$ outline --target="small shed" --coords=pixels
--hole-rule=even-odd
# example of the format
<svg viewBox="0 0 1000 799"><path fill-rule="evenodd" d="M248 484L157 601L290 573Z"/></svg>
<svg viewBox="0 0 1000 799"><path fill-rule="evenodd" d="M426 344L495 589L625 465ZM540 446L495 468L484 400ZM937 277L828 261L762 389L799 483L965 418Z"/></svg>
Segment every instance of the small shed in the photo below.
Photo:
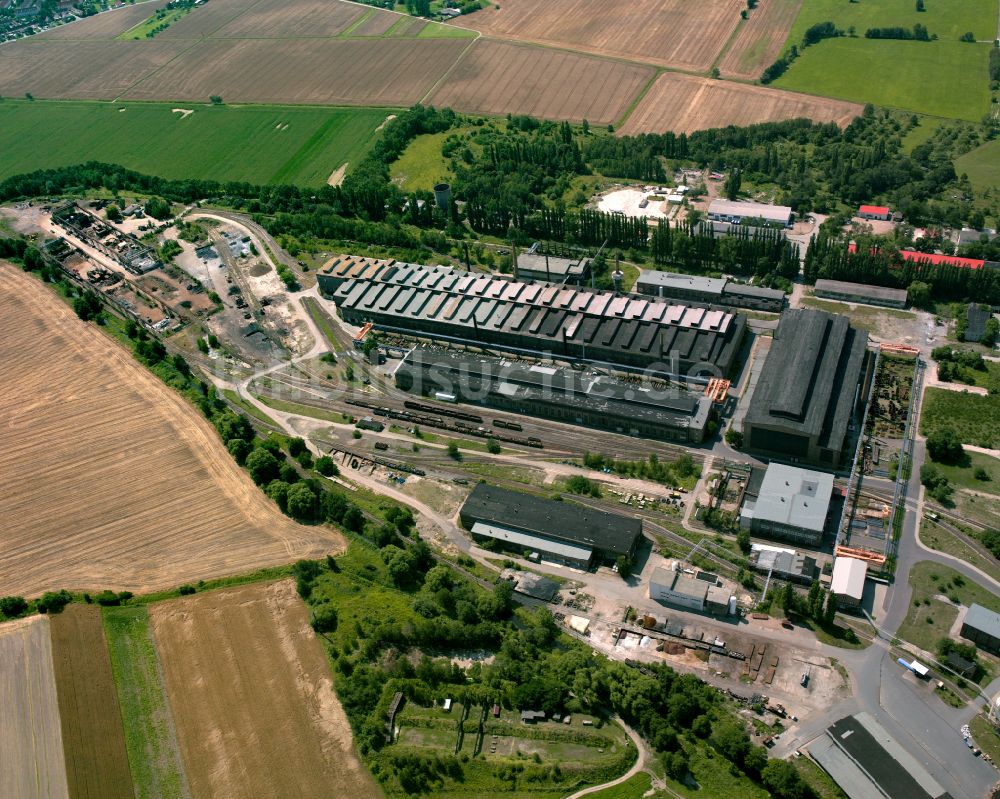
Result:
<svg viewBox="0 0 1000 799"><path fill-rule="evenodd" d="M529 724L533 724L540 721L544 721L546 718L546 714L544 711L532 710L522 710L520 715L522 723Z"/></svg>

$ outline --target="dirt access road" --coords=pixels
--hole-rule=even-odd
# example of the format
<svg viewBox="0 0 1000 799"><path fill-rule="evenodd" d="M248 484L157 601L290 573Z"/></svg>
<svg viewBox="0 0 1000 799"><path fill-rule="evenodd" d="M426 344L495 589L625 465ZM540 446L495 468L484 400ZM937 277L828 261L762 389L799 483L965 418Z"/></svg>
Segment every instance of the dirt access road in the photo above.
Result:
<svg viewBox="0 0 1000 799"><path fill-rule="evenodd" d="M329 665L318 638L310 629L308 611L290 580L221 590L151 605L150 615L193 799L279 796L355 799L381 796L381 792L355 752L349 723L333 689Z"/></svg>

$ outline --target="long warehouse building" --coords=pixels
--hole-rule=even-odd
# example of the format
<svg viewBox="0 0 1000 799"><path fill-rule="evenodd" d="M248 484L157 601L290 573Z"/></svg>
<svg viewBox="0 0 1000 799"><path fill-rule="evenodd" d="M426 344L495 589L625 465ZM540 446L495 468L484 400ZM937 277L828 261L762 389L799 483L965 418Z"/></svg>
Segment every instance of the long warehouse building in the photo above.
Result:
<svg viewBox="0 0 1000 799"><path fill-rule="evenodd" d="M714 416L712 400L702 394L695 395L675 387L659 390L620 381L607 376L544 365L533 365L454 352L414 349L400 363L394 372L395 385L402 390L428 395L444 392L466 402L634 436L699 444L704 440L708 424Z"/></svg>
<svg viewBox="0 0 1000 799"><path fill-rule="evenodd" d="M846 317L809 309L791 309L782 314L744 421L744 436L749 450L770 457L835 469L850 456L848 434L859 418L875 361L867 351L867 333L850 326Z"/></svg>
<svg viewBox="0 0 1000 799"><path fill-rule="evenodd" d="M459 272L450 267L429 266L343 257L330 262L319 274L320 289L335 302L339 315L350 324L372 323L379 329L430 339L466 343L500 350L546 354L559 358L649 370L661 375L725 377L735 367L746 328L746 317L723 310L689 306L660 299L622 295L611 292L526 283L498 276Z"/></svg>

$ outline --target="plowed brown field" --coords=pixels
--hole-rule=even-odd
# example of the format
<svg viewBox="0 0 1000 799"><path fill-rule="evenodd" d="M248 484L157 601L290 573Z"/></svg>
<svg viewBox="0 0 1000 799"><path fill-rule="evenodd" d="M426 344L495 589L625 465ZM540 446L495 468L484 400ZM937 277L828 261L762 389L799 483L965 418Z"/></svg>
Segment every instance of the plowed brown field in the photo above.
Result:
<svg viewBox="0 0 1000 799"><path fill-rule="evenodd" d="M765 87L731 83L671 73L663 73L618 131L623 135L646 133L660 133L670 130L678 133L734 125L743 125L805 117L817 122L835 122L844 127L864 109L858 104L794 93Z"/></svg>
<svg viewBox="0 0 1000 799"><path fill-rule="evenodd" d="M365 7L357 4L324 0L260 0L248 10L213 33L214 38L236 37L271 38L318 37L336 36L367 11Z"/></svg>
<svg viewBox="0 0 1000 799"><path fill-rule="evenodd" d="M197 39L212 35L220 28L244 13L254 5L257 0L213 0L182 17L156 36L156 39Z"/></svg>
<svg viewBox="0 0 1000 799"><path fill-rule="evenodd" d="M389 11L378 9L372 9L369 15L362 24L350 31L352 36L371 36L375 37L383 35L399 21L400 15Z"/></svg>
<svg viewBox="0 0 1000 799"><path fill-rule="evenodd" d="M72 604L50 619L53 659L69 788L72 799L135 799L126 751L122 719L100 610L97 606Z"/></svg>
<svg viewBox="0 0 1000 799"><path fill-rule="evenodd" d="M0 763L0 797L15 799L68 799L68 792L49 630L49 619L42 616L0 624Z"/></svg>
<svg viewBox="0 0 1000 799"><path fill-rule="evenodd" d="M503 0L469 16L460 17L455 24L477 30L491 36L565 47L597 54L634 59L662 66L698 71L707 71L738 24L745 2L737 0L633 0L627 3L597 2L590 0Z"/></svg>
<svg viewBox="0 0 1000 799"><path fill-rule="evenodd" d="M231 458L212 427L186 401L134 361L131 354L93 326L79 322L68 306L32 278L9 264L0 264L0 427L3 431L0 466L5 481L0 496L0 585L4 594L35 594L54 587L90 589L106 587L136 591L158 589L320 555L344 547L343 538L331 528L299 526L281 514Z"/></svg>
<svg viewBox="0 0 1000 799"><path fill-rule="evenodd" d="M651 68L561 51L488 39L478 39L429 99L438 107L448 106L463 112L491 114L527 114L551 119L579 121L585 119L593 123L605 124L616 121L655 73Z"/></svg>
<svg viewBox="0 0 1000 799"><path fill-rule="evenodd" d="M469 44L469 40L403 40L387 38L370 40L303 39L293 40L211 40L198 44L168 70L162 70L133 88L126 96L133 99L198 100L215 94L234 102L390 105L410 105L419 101Z"/></svg>
<svg viewBox="0 0 1000 799"><path fill-rule="evenodd" d="M382 794L354 751L350 727L333 689L328 662L319 641L309 627L307 612L290 580L214 591L151 605L150 616L193 798L224 797L231 799L296 796L300 799L368 799Z"/></svg>
<svg viewBox="0 0 1000 799"><path fill-rule="evenodd" d="M139 78L164 65L184 50L189 44L155 41L60 40L56 41L25 39L0 46L0 96L22 96L28 92L37 97L107 100L116 98Z"/></svg>
<svg viewBox="0 0 1000 799"><path fill-rule="evenodd" d="M167 0L148 0L143 2L106 12L101 13L66 24L37 35L37 39L110 39L153 16L158 9L166 4Z"/></svg>
<svg viewBox="0 0 1000 799"><path fill-rule="evenodd" d="M723 76L754 80L779 56L784 43L801 6L803 0L762 0L750 13L748 20L741 23L741 27L719 64L720 71Z"/></svg>

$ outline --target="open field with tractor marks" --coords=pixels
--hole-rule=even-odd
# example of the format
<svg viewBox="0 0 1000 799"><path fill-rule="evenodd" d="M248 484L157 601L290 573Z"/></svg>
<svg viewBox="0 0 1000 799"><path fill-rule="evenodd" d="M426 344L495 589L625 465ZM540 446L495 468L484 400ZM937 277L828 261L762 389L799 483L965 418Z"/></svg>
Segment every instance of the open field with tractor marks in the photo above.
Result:
<svg viewBox="0 0 1000 799"><path fill-rule="evenodd" d="M177 179L188 178L324 186L330 174L342 164L358 164L373 143L375 130L389 114L386 109L352 108L314 108L279 106L215 106L199 103L177 110L177 104L133 103L113 104L87 102L7 100L0 104L0 180L15 174L97 160L117 164L148 174Z"/></svg>
<svg viewBox="0 0 1000 799"><path fill-rule="evenodd" d="M406 106L419 101L471 43L464 39L379 39L210 40L197 44L167 70L161 70L133 86L124 96L129 99L204 101L213 94L232 102Z"/></svg>
<svg viewBox="0 0 1000 799"><path fill-rule="evenodd" d="M193 799L275 796L366 798L382 794L353 749L351 729L334 692L327 657L309 625L309 615L290 580L219 590L151 605L150 615Z"/></svg>
<svg viewBox="0 0 1000 799"><path fill-rule="evenodd" d="M0 97L22 97L28 94L37 97L111 100L123 93L141 77L161 68L188 48L190 44L162 41L110 41L92 40L70 41L38 41L28 38L0 45Z"/></svg>
<svg viewBox="0 0 1000 799"><path fill-rule="evenodd" d="M146 0L148 1L126 6L122 8L100 13L56 27L32 37L39 41L54 39L62 40L75 39L112 39L130 29L137 26L147 19L154 15L156 11L166 5L167 0Z"/></svg>
<svg viewBox="0 0 1000 799"><path fill-rule="evenodd" d="M48 620L44 615L0 624L0 711L3 721L0 727L0 796L21 799L69 799Z"/></svg>
<svg viewBox="0 0 1000 799"><path fill-rule="evenodd" d="M533 0L507 0L455 21L457 25L477 30L485 35L646 62L660 66L693 71L708 71L739 22L744 3L733 0L708 0L696 4L682 0L637 0L626 5L588 2L584 0L554 0L541 4Z"/></svg>
<svg viewBox="0 0 1000 799"><path fill-rule="evenodd" d="M342 550L343 538L331 528L299 526L282 514L237 466L208 422L180 396L133 360L133 356L92 325L81 322L69 307L33 278L10 264L0 264L0 316L5 334L0 339L0 380L5 387L0 413L5 445L0 456L0 471L9 477L0 502L0 517L5 519L0 540L5 553L0 578L6 593L32 595L54 588L153 590Z"/></svg>
<svg viewBox="0 0 1000 799"><path fill-rule="evenodd" d="M291 5L281 0L259 0L243 13L214 32L212 38L236 38L265 36L269 38L325 38L335 36L348 28L366 13L366 9L359 4L332 2L328 0L295 0Z"/></svg>
<svg viewBox="0 0 1000 799"><path fill-rule="evenodd" d="M100 609L93 605L71 604L50 619L51 641L69 791L73 799L133 799L134 795L124 738L121 714Z"/></svg>
<svg viewBox="0 0 1000 799"><path fill-rule="evenodd" d="M802 0L765 0L749 13L749 19L740 22L739 28L718 64L722 76L750 80L758 78L763 70L777 59L781 53L789 29L796 18L802 5Z"/></svg>
<svg viewBox="0 0 1000 799"><path fill-rule="evenodd" d="M458 111L500 115L507 113L534 115L553 119L579 121L586 119L591 123L604 124L615 122L653 76L654 69L566 52L480 38L469 50L430 98L431 103L440 107L451 107ZM587 91L579 91L580 86L588 87Z"/></svg>
<svg viewBox="0 0 1000 799"><path fill-rule="evenodd" d="M665 73L660 75L621 128L621 134L634 134L672 130L679 133L729 125L746 125L769 121L805 117L817 122L835 122L844 127L863 110L860 105L829 99L775 90L767 87L742 85L673 73Z"/></svg>

